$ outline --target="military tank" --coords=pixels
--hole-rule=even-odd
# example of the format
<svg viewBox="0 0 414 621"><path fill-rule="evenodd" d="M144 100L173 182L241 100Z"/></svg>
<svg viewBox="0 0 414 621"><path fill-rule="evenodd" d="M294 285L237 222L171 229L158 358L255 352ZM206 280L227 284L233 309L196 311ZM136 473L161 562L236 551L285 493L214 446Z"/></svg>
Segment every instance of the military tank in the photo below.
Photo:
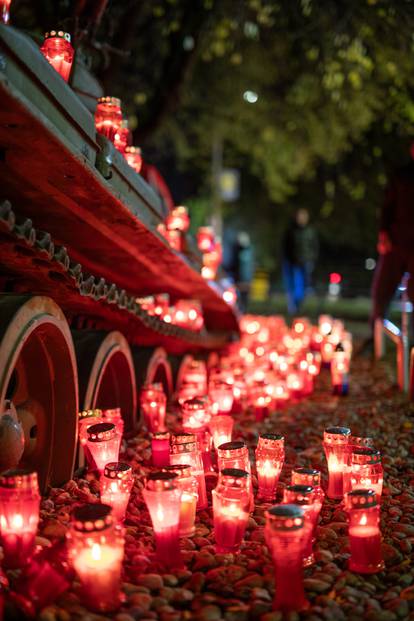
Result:
<svg viewBox="0 0 414 621"><path fill-rule="evenodd" d="M32 38L9 26L0 25L0 414L0 449L2 466L25 466L37 469L41 486L58 485L72 477L76 458L78 410L121 407L127 433L133 433L140 424L136 393L145 381L160 381L170 397L194 356L206 358L239 334L237 311L224 301L220 283L206 281L201 275L201 256L189 239L183 252L174 251L157 229L165 214L159 197L106 138L96 132L93 114L79 92L66 83L47 61ZM195 298L201 304L205 325L199 332L166 322L150 314L140 301L143 296L167 293L172 301Z"/></svg>

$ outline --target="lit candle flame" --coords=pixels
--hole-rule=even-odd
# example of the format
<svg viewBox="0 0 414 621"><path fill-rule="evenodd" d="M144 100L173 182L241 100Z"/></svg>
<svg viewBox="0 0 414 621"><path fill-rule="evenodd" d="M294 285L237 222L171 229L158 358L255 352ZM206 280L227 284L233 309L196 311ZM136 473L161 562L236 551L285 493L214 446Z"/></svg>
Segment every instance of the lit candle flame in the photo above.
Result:
<svg viewBox="0 0 414 621"><path fill-rule="evenodd" d="M98 561L101 559L102 554L101 547L99 544L95 543L92 547L91 554L93 560Z"/></svg>

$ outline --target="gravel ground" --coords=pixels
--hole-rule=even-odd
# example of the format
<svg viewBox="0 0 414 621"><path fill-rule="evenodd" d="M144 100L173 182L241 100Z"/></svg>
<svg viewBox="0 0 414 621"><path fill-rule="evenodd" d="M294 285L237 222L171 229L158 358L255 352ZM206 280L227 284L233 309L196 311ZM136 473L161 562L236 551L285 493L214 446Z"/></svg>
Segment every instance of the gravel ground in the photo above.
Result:
<svg viewBox="0 0 414 621"><path fill-rule="evenodd" d="M313 396L294 405L282 412L275 412L265 423L258 425L249 414L236 416L235 439L244 439L253 450L260 431L271 431L285 434L286 458L279 487L290 481L291 468L296 465L320 468L326 477L326 468L321 443L324 426L337 424L350 426L354 435L374 435L376 447L382 451L385 476L381 522L386 569L382 573L366 577L347 571L348 548L346 515L336 502L324 501L317 533L316 564L305 571L305 587L311 606L306 612L289 614L284 618L294 621L299 619L337 621L347 620L392 621L399 619L414 619L414 575L413 562L414 526L414 450L412 439L414 407L398 394L386 366L372 367L370 361L362 358L353 362L350 396L342 398L331 396L328 373L323 370ZM124 582L125 604L110 617L89 613L80 605L75 588L62 596L56 604L43 610L38 617L43 621L97 621L111 618L120 621L148 620L175 621L195 619L199 621L246 621L250 620L275 621L282 619L281 613L272 611L273 581L272 564L263 538L264 506L258 503L251 518L240 553L236 555L215 555L211 511L200 512L197 517L197 528L194 538L181 540L186 569L166 574L153 562L153 543L151 526L140 492L150 459L149 442L143 433L128 443L123 458L132 464L137 477L126 520L126 548ZM89 474L85 479L72 480L62 489L54 489L42 503L40 537L51 540L64 535L74 501L97 502L98 482ZM169 424L173 428L175 417L170 415Z"/></svg>

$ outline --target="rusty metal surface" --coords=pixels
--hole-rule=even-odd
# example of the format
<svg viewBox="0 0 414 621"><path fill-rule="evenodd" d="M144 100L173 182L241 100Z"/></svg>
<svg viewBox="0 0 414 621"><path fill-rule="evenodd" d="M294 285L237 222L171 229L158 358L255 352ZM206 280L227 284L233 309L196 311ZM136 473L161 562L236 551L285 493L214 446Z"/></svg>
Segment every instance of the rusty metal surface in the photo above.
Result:
<svg viewBox="0 0 414 621"><path fill-rule="evenodd" d="M63 308L72 327L88 327L98 329L121 329L131 344L144 345L162 345L170 352L181 353L190 349L206 349L223 347L231 336L228 332L211 333L206 330L196 333L178 326L168 324L149 314L136 302L135 297L113 283L84 271L81 264L72 260L66 248L55 243L49 233L35 229L30 219L18 219L9 201L5 201L0 206L0 280L6 290L12 288L14 292L29 292L50 296Z"/></svg>
<svg viewBox="0 0 414 621"><path fill-rule="evenodd" d="M82 264L83 269L128 291L136 296L168 291L173 299L193 297L202 302L207 329L236 332L238 328L235 313L223 300L219 291L213 290L200 275L196 254L187 257L172 250L156 230L162 211L159 199L148 185L127 164L124 159L111 145L95 135L93 117L69 87L46 61L32 41L12 28L0 26L0 148L3 152L0 168L1 198L8 198L22 215L33 220L38 228L49 232L57 245L66 247L73 262ZM103 288L96 285L93 290L99 292Z"/></svg>

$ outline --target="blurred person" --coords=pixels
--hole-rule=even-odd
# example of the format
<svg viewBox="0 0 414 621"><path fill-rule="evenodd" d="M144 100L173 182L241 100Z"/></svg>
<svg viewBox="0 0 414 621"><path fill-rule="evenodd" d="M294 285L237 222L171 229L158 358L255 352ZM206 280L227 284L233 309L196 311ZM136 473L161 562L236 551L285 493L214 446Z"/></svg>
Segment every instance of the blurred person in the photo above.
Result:
<svg viewBox="0 0 414 621"><path fill-rule="evenodd" d="M410 149L411 161L407 165L396 170L392 176L386 191L380 218L377 248L379 257L372 285L372 313L371 318L373 326L376 319L385 317L388 307L405 272L410 274L407 290L410 301L414 303L414 253L414 142Z"/></svg>
<svg viewBox="0 0 414 621"><path fill-rule="evenodd" d="M254 270L253 250L249 234L244 231L239 231L237 235L234 247L233 262L231 272L239 292L239 306L241 311L246 312L250 294L251 282L253 278Z"/></svg>
<svg viewBox="0 0 414 621"><path fill-rule="evenodd" d="M306 209L300 208L296 212L285 233L282 244L283 259L282 264L283 276L287 295L288 307L288 313L292 315L298 313L307 291L311 290L312 286L312 276L318 256L319 246L316 230L309 223L309 213Z"/></svg>

